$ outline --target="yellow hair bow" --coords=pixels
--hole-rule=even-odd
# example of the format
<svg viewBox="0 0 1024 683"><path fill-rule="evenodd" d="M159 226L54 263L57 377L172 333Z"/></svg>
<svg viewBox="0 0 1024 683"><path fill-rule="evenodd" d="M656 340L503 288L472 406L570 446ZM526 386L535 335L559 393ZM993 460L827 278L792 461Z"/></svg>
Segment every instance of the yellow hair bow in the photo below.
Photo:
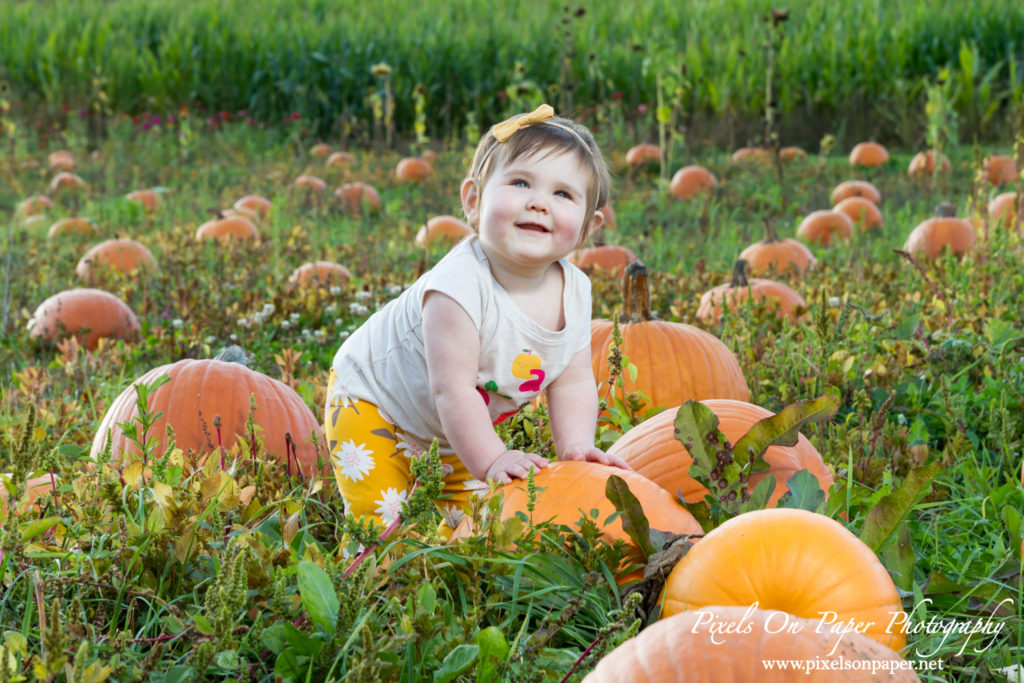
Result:
<svg viewBox="0 0 1024 683"><path fill-rule="evenodd" d="M523 127L542 122L551 118L554 116L554 108L547 104L542 104L532 112L524 115L518 115L494 125L491 131L495 139L499 142L503 142Z"/></svg>

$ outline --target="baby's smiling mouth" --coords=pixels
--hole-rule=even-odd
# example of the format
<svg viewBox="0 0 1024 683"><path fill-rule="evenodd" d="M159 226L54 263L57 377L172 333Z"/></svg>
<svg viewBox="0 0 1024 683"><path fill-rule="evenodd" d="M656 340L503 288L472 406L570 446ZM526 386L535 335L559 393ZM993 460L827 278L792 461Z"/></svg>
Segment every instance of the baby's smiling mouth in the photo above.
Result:
<svg viewBox="0 0 1024 683"><path fill-rule="evenodd" d="M546 233L551 232L546 227L536 223L526 222L517 224L518 228L525 230L537 232Z"/></svg>

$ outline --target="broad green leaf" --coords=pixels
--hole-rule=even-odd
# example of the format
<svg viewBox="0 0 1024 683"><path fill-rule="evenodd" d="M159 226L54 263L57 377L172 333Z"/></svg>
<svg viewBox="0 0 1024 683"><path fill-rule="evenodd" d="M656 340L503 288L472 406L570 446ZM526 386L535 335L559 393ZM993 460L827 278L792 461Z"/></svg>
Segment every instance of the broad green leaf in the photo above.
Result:
<svg viewBox="0 0 1024 683"><path fill-rule="evenodd" d="M675 437L689 452L693 460L689 470L689 475L707 486L711 479L711 472L717 460L718 455L731 451L731 445L727 438L718 430L719 419L707 406L691 399L679 407L674 421Z"/></svg>
<svg viewBox="0 0 1024 683"><path fill-rule="evenodd" d="M816 399L799 401L783 408L778 414L766 418L754 424L747 433L737 441L734 451L737 464L744 465L751 461L760 459L767 448L772 445L792 446L797 444L800 429L804 424L811 421L818 422L830 419L838 410L840 402L836 396L825 395Z"/></svg>
<svg viewBox="0 0 1024 683"><path fill-rule="evenodd" d="M933 462L924 466L912 469L908 474L900 488L880 499L868 512L859 537L876 553L892 535L910 512L918 500L929 488L932 480L941 469L939 463Z"/></svg>
<svg viewBox="0 0 1024 683"><path fill-rule="evenodd" d="M285 638L285 631L283 622L279 622L269 626L260 633L262 644L273 653L278 654L284 649L286 643Z"/></svg>
<svg viewBox="0 0 1024 683"><path fill-rule="evenodd" d="M465 671L477 660L479 645L461 644L450 651L434 674L433 679L434 683L448 683Z"/></svg>
<svg viewBox="0 0 1024 683"><path fill-rule="evenodd" d="M776 484L774 475L770 475L760 480L753 490L750 493L750 497L748 501L739 505L739 512L745 512L765 509L775 488Z"/></svg>
<svg viewBox="0 0 1024 683"><path fill-rule="evenodd" d="M657 550L652 546L649 535L650 526L639 501L629 488L626 482L616 475L611 475L606 482L606 496L613 504L621 515L623 529L641 550L646 558L653 554Z"/></svg>
<svg viewBox="0 0 1024 683"><path fill-rule="evenodd" d="M909 592L913 587L913 571L915 563L915 555L912 544L909 526L904 522L900 525L895 537L883 547L879 554L880 558L892 577L896 587Z"/></svg>
<svg viewBox="0 0 1024 683"><path fill-rule="evenodd" d="M299 564L297 570L298 587L302 603L312 621L322 630L333 635L336 631L337 621L340 604L332 582L328 574L317 564L308 560L302 560Z"/></svg>
<svg viewBox="0 0 1024 683"><path fill-rule="evenodd" d="M417 601L420 607L428 614L433 613L436 603L436 592L431 583L427 582L421 585L417 592Z"/></svg>
<svg viewBox="0 0 1024 683"><path fill-rule="evenodd" d="M788 491L782 495L778 502L777 507L782 508L793 508L816 512L820 509L826 499L825 492L821 490L819 481L807 470L798 470L786 482Z"/></svg>
<svg viewBox="0 0 1024 683"><path fill-rule="evenodd" d="M509 647L504 635L500 629L493 625L482 630L476 635L475 640L479 650L478 654L477 677L478 683L489 683L496 678L500 664L504 661L509 651Z"/></svg>
<svg viewBox="0 0 1024 683"><path fill-rule="evenodd" d="M41 535L54 527L61 522L61 517L52 516L26 523L20 525L22 536L22 541L28 541Z"/></svg>

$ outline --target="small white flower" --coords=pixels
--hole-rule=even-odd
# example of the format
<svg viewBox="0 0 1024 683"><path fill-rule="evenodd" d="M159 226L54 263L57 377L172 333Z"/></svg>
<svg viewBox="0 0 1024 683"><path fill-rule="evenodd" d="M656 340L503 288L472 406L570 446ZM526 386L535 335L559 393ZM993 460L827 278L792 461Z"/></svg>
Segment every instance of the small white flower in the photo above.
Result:
<svg viewBox="0 0 1024 683"><path fill-rule="evenodd" d="M229 340L232 341L238 341L238 336L235 334L233 333L229 335Z"/></svg>
<svg viewBox="0 0 1024 683"><path fill-rule="evenodd" d="M385 524L389 524L399 517L402 511L402 505L407 499L407 491L398 491L396 488L392 487L382 492L382 498L375 501L379 505L375 511L381 518Z"/></svg>
<svg viewBox="0 0 1024 683"><path fill-rule="evenodd" d="M373 452L365 448L365 444L356 445L354 441L350 440L339 445L334 455L335 470L348 479L355 481L360 481L376 466L372 457Z"/></svg>
<svg viewBox="0 0 1024 683"><path fill-rule="evenodd" d="M402 455L409 458L413 458L421 456L426 450L422 445L409 438L403 434L396 432L396 434L399 438L396 447L402 451Z"/></svg>
<svg viewBox="0 0 1024 683"><path fill-rule="evenodd" d="M205 338L205 343L210 344L214 344L212 343L216 342L216 337L212 335L210 335Z"/></svg>
<svg viewBox="0 0 1024 683"><path fill-rule="evenodd" d="M264 318L271 316L275 312L275 308L274 304L270 303L265 303L262 308L261 312Z"/></svg>
<svg viewBox="0 0 1024 683"><path fill-rule="evenodd" d="M392 296L396 296L400 294L403 290L402 285L395 284L388 287L388 293Z"/></svg>
<svg viewBox="0 0 1024 683"><path fill-rule="evenodd" d="M310 329L308 328L304 328L301 330L301 334L304 338L308 338L312 333Z"/></svg>
<svg viewBox="0 0 1024 683"><path fill-rule="evenodd" d="M252 317L252 322L254 325L258 325L262 323L264 319L262 312L256 312Z"/></svg>
<svg viewBox="0 0 1024 683"><path fill-rule="evenodd" d="M355 298L360 301L369 301L373 296L371 292L364 290L360 290L355 293Z"/></svg>
<svg viewBox="0 0 1024 683"><path fill-rule="evenodd" d="M337 311L337 306L332 303L324 307L324 313L328 315L334 315Z"/></svg>
<svg viewBox="0 0 1024 683"><path fill-rule="evenodd" d="M248 328L250 324L248 320L245 318L241 318L236 322L239 326L244 328Z"/></svg>
<svg viewBox="0 0 1024 683"><path fill-rule="evenodd" d="M342 288L336 285L332 285L328 290L330 295L334 296L338 296L342 293Z"/></svg>
<svg viewBox="0 0 1024 683"><path fill-rule="evenodd" d="M183 325L183 321L179 318L175 318L171 323L174 328L181 328Z"/></svg>
<svg viewBox="0 0 1024 683"><path fill-rule="evenodd" d="M343 341L347 339L350 335L349 331L343 330L339 332L339 339Z"/></svg>
<svg viewBox="0 0 1024 683"><path fill-rule="evenodd" d="M314 331L313 334L317 340L322 341L326 338L326 333L322 328Z"/></svg>
<svg viewBox="0 0 1024 683"><path fill-rule="evenodd" d="M843 301L838 297L830 297L828 300L828 306L831 308L837 308L841 306Z"/></svg>
<svg viewBox="0 0 1024 683"><path fill-rule="evenodd" d="M291 324L288 320L284 320L282 321L281 321L280 325L282 329L286 330L290 329L291 325Z"/></svg>
<svg viewBox="0 0 1024 683"><path fill-rule="evenodd" d="M296 323L298 322L300 318L300 314L297 312L293 312L289 315L289 319L292 323Z"/></svg>
<svg viewBox="0 0 1024 683"><path fill-rule="evenodd" d="M349 309L352 314L358 316L366 315L369 311L368 307L360 303L356 302L349 303Z"/></svg>

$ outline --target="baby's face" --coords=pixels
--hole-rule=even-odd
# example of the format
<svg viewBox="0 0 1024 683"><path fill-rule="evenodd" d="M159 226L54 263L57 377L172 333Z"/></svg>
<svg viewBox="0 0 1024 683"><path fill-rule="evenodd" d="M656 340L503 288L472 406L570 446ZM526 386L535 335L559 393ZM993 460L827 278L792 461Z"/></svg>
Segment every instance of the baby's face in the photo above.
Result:
<svg viewBox="0 0 1024 683"><path fill-rule="evenodd" d="M574 154L565 152L546 154L541 152L501 164L493 170L481 192L464 207L471 222L477 223L481 242L487 252L513 265L529 268L545 266L567 255L576 247L588 216L587 193L590 173Z"/></svg>

